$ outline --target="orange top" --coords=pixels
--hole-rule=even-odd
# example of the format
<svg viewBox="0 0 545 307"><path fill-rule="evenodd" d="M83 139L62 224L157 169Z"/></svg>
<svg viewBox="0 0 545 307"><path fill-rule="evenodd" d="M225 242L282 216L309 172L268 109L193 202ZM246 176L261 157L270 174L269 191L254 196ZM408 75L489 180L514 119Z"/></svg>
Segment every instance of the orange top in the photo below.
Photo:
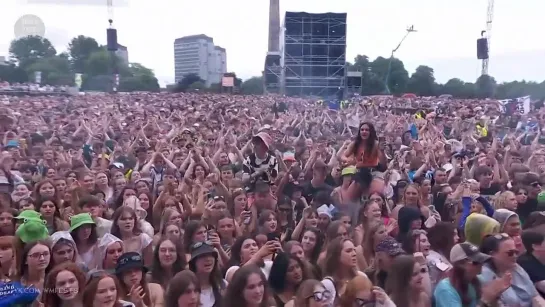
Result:
<svg viewBox="0 0 545 307"><path fill-rule="evenodd" d="M371 153L366 153L365 150L365 144L361 143L358 148L356 152L356 167L358 168L371 167L376 167L379 163L379 155L378 148L377 146L373 146Z"/></svg>

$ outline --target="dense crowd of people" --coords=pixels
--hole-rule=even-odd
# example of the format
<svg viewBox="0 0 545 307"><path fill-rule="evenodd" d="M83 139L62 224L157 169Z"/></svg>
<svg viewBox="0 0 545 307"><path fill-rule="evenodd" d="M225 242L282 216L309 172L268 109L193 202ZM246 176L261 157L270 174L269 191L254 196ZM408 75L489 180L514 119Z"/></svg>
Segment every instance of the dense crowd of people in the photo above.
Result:
<svg viewBox="0 0 545 307"><path fill-rule="evenodd" d="M0 306L141 307L368 307L545 306L545 214L540 210L545 200L545 143L542 135L545 122L543 103L534 103L527 114L507 109L495 100L461 100L446 98L355 97L338 104L302 98L200 94L140 93L136 94L62 97L46 96L2 96L0 112L0 247Z"/></svg>

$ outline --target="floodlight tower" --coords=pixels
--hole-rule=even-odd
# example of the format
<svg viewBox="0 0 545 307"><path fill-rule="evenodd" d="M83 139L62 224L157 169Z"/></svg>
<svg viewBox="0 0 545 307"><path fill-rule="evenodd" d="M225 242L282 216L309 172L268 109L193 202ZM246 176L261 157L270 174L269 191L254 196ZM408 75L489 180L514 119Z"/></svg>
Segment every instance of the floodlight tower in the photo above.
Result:
<svg viewBox="0 0 545 307"><path fill-rule="evenodd" d="M490 58L491 36L494 11L494 0L488 0L487 13L486 29L483 34L482 32L482 37L487 39L488 52L488 56L484 59L482 61L482 66L481 75L488 75L488 71Z"/></svg>
<svg viewBox="0 0 545 307"><path fill-rule="evenodd" d="M110 53L110 64L111 82L110 91L113 93L117 92L119 84L119 77L116 56L116 51L118 50L117 35L117 31L113 25L113 0L106 0L107 2L109 28L107 28L107 49Z"/></svg>

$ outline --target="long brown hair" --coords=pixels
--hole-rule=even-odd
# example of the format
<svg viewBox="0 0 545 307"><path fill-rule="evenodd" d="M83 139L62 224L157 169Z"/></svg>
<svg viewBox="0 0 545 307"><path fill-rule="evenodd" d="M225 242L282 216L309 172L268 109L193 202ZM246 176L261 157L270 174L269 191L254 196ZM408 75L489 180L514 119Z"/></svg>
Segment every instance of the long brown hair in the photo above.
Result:
<svg viewBox="0 0 545 307"><path fill-rule="evenodd" d="M12 250L12 256L11 267L13 268L15 264L16 252L14 245L14 236L0 236L0 249L4 249L11 248ZM4 274L4 270L5 270L0 263L0 279L2 279L10 277L11 276L5 276ZM10 270L12 269L10 268L6 268Z"/></svg>
<svg viewBox="0 0 545 307"><path fill-rule="evenodd" d="M439 253L448 258L450 253L450 251L455 244L454 239L454 231L458 231L453 223L443 222L439 222L432 227L428 229L427 234L431 249Z"/></svg>
<svg viewBox="0 0 545 307"><path fill-rule="evenodd" d="M11 229L5 232L0 227L0 237L3 236L12 236L15 234L16 226L15 219L12 219L11 225ZM18 214L17 210L12 208L0 208L0 215L4 213L10 214L13 217L17 216Z"/></svg>
<svg viewBox="0 0 545 307"><path fill-rule="evenodd" d="M475 290L477 299L481 298L481 285L479 279L475 276L471 281L467 282L465 276L466 275L464 267L464 262L467 260L463 260L453 263L452 262L453 268L449 278L450 282L453 287L457 292L461 299L463 306L467 306L471 304L472 299L469 293L469 285L471 284Z"/></svg>
<svg viewBox="0 0 545 307"><path fill-rule="evenodd" d="M412 277L414 268L416 261L412 255L401 255L396 257L390 269L390 272L386 281L386 290L389 296L396 305L397 306L405 306L409 301L409 295L410 289L407 287Z"/></svg>
<svg viewBox="0 0 545 307"><path fill-rule="evenodd" d="M84 290L83 295L83 307L94 307L94 298L95 298L99 282L103 279L108 278L112 278L116 286L117 291L116 302L114 307L121 307L123 306L121 302L119 302L121 294L120 289L120 284L118 280L115 276L108 273L104 271L100 271L91 275L91 277L87 283Z"/></svg>
<svg viewBox="0 0 545 307"><path fill-rule="evenodd" d="M112 224L110 233L115 236L119 238L122 238L120 229L118 225L117 226L118 221L124 213L129 213L133 219L134 220L133 235L137 236L141 234L142 232L140 229L137 216L135 210L128 206L122 206L118 208L117 208L113 214L112 217Z"/></svg>
<svg viewBox="0 0 545 307"><path fill-rule="evenodd" d="M50 254L50 261L47 268L45 270L46 275L52 267L51 254L51 250L49 242L44 240L34 241L35 242L26 243L23 247L20 254L18 253L15 254L17 272L17 276L19 280L26 277L27 272L28 274L27 260L26 260L31 249L38 245L42 245L47 246Z"/></svg>
<svg viewBox="0 0 545 307"><path fill-rule="evenodd" d="M144 296L143 301L146 306L152 306L151 301L149 287L148 283L146 279L146 273L145 275L143 270L142 273L142 277L139 285L139 287L140 285L144 292ZM127 288L127 286L123 280L123 274L126 274L124 273L115 275L118 277L119 283L118 292L121 299L129 299L130 292L130 288Z"/></svg>
<svg viewBox="0 0 545 307"><path fill-rule="evenodd" d="M237 270L234 274L230 284L228 285L226 293L224 299L224 307L243 307L248 306L242 294L247 284L249 276L253 274L259 275L263 283L264 287L264 294L263 299L259 307L264 307L269 306L269 292L268 286L267 279L261 270L261 268L253 264L243 266Z"/></svg>
<svg viewBox="0 0 545 307"><path fill-rule="evenodd" d="M35 204L35 211L40 212L41 207L44 203L49 201L50 202L54 204L55 210L53 218L53 233L59 231L63 230L61 231L67 230L65 226L65 220L64 222L61 216L61 212L62 208L61 208L57 199L51 197L48 197L44 198L38 198Z"/></svg>
<svg viewBox="0 0 545 307"><path fill-rule="evenodd" d="M178 300L181 295L183 295L192 284L198 292L201 292L200 284L196 276L193 272L188 270L183 270L185 271L178 272L170 282L166 290L164 303L166 307L178 307Z"/></svg>
<svg viewBox="0 0 545 307"><path fill-rule="evenodd" d="M50 289L48 290L56 289L56 279L58 274L63 271L68 271L73 273L76 278L78 282L78 294L81 298L85 286L86 278L85 274L75 263L71 262L64 262L54 267L47 275L44 284L44 289ZM41 301L44 305L44 307L56 307L62 305L62 301L58 296L56 291L45 291L42 296Z"/></svg>
<svg viewBox="0 0 545 307"><path fill-rule="evenodd" d="M324 275L327 276L335 277L337 272L339 271L339 261L341 253L342 252L344 243L348 241L353 242L349 239L339 237L330 242L327 248L325 263L324 271ZM355 271L352 277L356 276L356 269Z"/></svg>
<svg viewBox="0 0 545 307"><path fill-rule="evenodd" d="M381 220L370 222L364 230L363 245L363 254L365 259L367 263L371 264L375 256L375 248L377 243L374 238L376 233L381 227L385 228L384 222Z"/></svg>
<svg viewBox="0 0 545 307"><path fill-rule="evenodd" d="M156 245L153 254L153 261L150 275L151 279L151 282L156 283L161 285L165 288L170 283L168 279L175 275L179 272L185 269L186 265L186 256L180 241L175 242L175 241L166 236L162 236ZM161 264L159 257L160 247L162 243L170 240L175 247L176 251L176 260L172 266L172 276L165 273L165 270Z"/></svg>

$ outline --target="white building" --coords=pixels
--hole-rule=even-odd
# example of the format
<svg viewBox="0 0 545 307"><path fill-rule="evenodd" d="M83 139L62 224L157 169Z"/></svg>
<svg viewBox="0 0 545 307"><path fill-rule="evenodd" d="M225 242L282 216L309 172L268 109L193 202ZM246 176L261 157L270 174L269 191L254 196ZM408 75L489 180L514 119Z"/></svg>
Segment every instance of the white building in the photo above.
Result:
<svg viewBox="0 0 545 307"><path fill-rule="evenodd" d="M215 46L212 38L202 34L183 37L175 40L174 45L175 75L175 82L181 80L185 75L193 73L197 74L204 81L207 87L214 83L220 83L222 78L223 74L227 72L226 61L226 50L220 46Z"/></svg>

